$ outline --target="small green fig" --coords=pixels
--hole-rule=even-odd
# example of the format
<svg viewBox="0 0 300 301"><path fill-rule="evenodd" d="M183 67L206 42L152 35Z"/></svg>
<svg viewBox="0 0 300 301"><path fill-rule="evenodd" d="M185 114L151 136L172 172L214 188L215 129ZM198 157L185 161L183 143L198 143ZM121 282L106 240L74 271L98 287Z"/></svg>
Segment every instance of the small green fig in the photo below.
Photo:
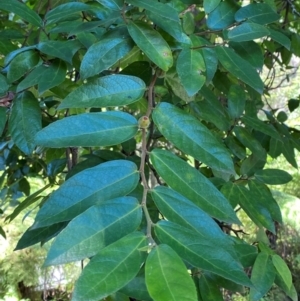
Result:
<svg viewBox="0 0 300 301"><path fill-rule="evenodd" d="M139 118L138 123L139 127L143 129L147 129L148 128L150 124L150 120L149 117L145 116L143 116Z"/></svg>

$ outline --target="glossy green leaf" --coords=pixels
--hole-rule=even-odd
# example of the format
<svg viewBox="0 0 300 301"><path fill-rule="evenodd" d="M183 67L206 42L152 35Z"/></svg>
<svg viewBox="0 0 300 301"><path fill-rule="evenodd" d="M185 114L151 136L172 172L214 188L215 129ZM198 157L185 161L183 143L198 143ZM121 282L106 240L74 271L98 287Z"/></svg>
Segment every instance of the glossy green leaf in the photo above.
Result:
<svg viewBox="0 0 300 301"><path fill-rule="evenodd" d="M215 47L218 58L225 69L244 82L250 86L259 93L262 94L264 85L259 75L249 62L243 59L230 48L226 47L220 47Z"/></svg>
<svg viewBox="0 0 300 301"><path fill-rule="evenodd" d="M253 301L257 301L261 299L268 291L271 287L274 281L275 277L275 270L271 259L267 253L261 252L257 257L252 270L251 276L251 280L254 285L254 287L250 289L250 300Z"/></svg>
<svg viewBox="0 0 300 301"><path fill-rule="evenodd" d="M151 191L151 195L156 205L160 212L166 219L170 221L191 229L197 232L202 236L212 242L216 247L230 249L232 245L232 241L227 237L216 222L206 213L189 200L184 197L175 191L169 188L162 186L158 186Z"/></svg>
<svg viewBox="0 0 300 301"><path fill-rule="evenodd" d="M281 139L281 137L279 133L277 131L272 124L268 124L257 118L252 117L245 115L247 116L243 116L241 119L247 126L252 128L265 134L275 139Z"/></svg>
<svg viewBox="0 0 300 301"><path fill-rule="evenodd" d="M205 275L207 274L202 274L199 279L199 288L201 296L203 300L204 301L222 301L224 300L222 294L218 285L209 277Z"/></svg>
<svg viewBox="0 0 300 301"><path fill-rule="evenodd" d="M59 106L58 109L73 108L95 107L94 108L100 107L123 106L139 100L143 95L146 88L145 83L140 78L126 75L111 75L99 78L79 87L68 95Z"/></svg>
<svg viewBox="0 0 300 301"><path fill-rule="evenodd" d="M275 12L270 6L264 3L253 3L245 6L241 8L236 12L235 16L235 20L239 22L246 20L252 22L260 24L266 24L271 23L277 21L280 17L280 15Z"/></svg>
<svg viewBox="0 0 300 301"><path fill-rule="evenodd" d="M232 85L230 88L228 96L228 110L231 117L235 119L236 118L240 117L243 113L245 109L246 98L246 94L243 88L239 85Z"/></svg>
<svg viewBox="0 0 300 301"><path fill-rule="evenodd" d="M161 133L171 142L182 151L192 156L196 159L204 163L215 170L230 174L235 174L231 157L227 150L221 142L217 140L213 134L200 122L194 117L180 109L168 103L162 102L157 106L152 115L154 123L155 123Z"/></svg>
<svg viewBox="0 0 300 301"><path fill-rule="evenodd" d="M171 6L157 1L137 0L129 0L125 1L135 6L140 7L146 9L147 15L152 22L153 22L180 42L185 43L189 43L190 41L183 31L178 14L177 10Z"/></svg>
<svg viewBox="0 0 300 301"><path fill-rule="evenodd" d="M56 238L48 252L44 265L45 266L63 264L68 262L75 261L94 256L101 249L128 234L136 230L141 222L142 215L142 211L141 207L136 199L131 197L122 197L111 200L104 201L97 205L91 207L71 221L68 225Z"/></svg>
<svg viewBox="0 0 300 301"><path fill-rule="evenodd" d="M288 50L290 50L291 46L291 40L284 34L279 31L273 29L269 29L270 33L270 35L271 39L275 41L283 46Z"/></svg>
<svg viewBox="0 0 300 301"><path fill-rule="evenodd" d="M144 22L129 22L127 26L130 34L132 38L140 49L148 56L151 61L164 71L167 71L173 64L173 58L171 50L168 44L158 32Z"/></svg>
<svg viewBox="0 0 300 301"><path fill-rule="evenodd" d="M284 282L285 286L286 284L287 289L290 289L292 285L292 277L291 272L285 262L279 255L275 254L276 255L272 255L272 261L277 273L281 278Z"/></svg>
<svg viewBox="0 0 300 301"><path fill-rule="evenodd" d="M88 5L84 3L76 2L69 2L71 3L67 3L59 5L52 9L53 10L48 11L45 17L47 26L48 25L54 23L56 23L62 19L63 19L75 13L79 13L83 11L86 11L92 8Z"/></svg>
<svg viewBox="0 0 300 301"><path fill-rule="evenodd" d="M168 151L159 149L155 149L151 152L150 156L152 163L159 174L169 186L193 202L211 216L229 223L240 223L233 209L227 200L211 182L197 170L195 169L186 162L179 158L175 155Z"/></svg>
<svg viewBox="0 0 300 301"><path fill-rule="evenodd" d="M22 91L35 85L38 85L38 91L40 95L46 91L62 83L65 79L67 70L67 66L63 61L59 60L55 60L49 66L44 64L39 66L35 68L26 76L24 80L21 81L17 87L17 92Z"/></svg>
<svg viewBox="0 0 300 301"><path fill-rule="evenodd" d="M182 26L183 30L186 34L190 35L194 32L195 28L195 19L193 13L189 12L188 12L184 14L182 20Z"/></svg>
<svg viewBox="0 0 300 301"><path fill-rule="evenodd" d="M121 28L104 35L100 41L92 45L85 54L82 60L80 68L80 73L82 80L87 78L95 75L109 68L130 52L134 45L125 28Z"/></svg>
<svg viewBox="0 0 300 301"><path fill-rule="evenodd" d="M229 199L233 198L234 203L236 200L241 206L246 213L251 219L255 223L259 226L263 226L275 234L275 229L272 217L270 211L264 206L259 198L257 198L257 195L253 193L243 186L235 184L231 184L230 186L231 192L226 194ZM229 185L229 183L226 184Z"/></svg>
<svg viewBox="0 0 300 301"><path fill-rule="evenodd" d="M28 155L32 153L36 145L34 139L35 134L40 130L42 126L41 121L41 112L38 101L31 92L23 92L17 96L14 100L12 109L8 124L9 129L12 139L21 151Z"/></svg>
<svg viewBox="0 0 300 301"><path fill-rule="evenodd" d="M138 129L136 119L127 113L116 111L107 111L109 112L93 113L86 113L65 118L52 123L38 133L35 138L35 144L55 148L74 146L105 146L116 145L128 140L134 136Z"/></svg>
<svg viewBox="0 0 300 301"><path fill-rule="evenodd" d="M83 300L96 301L100 300L117 291L133 279L137 274L147 255L147 253L139 250L147 245L146 237L142 233L134 232L101 250L96 256L95 255L84 269L75 285L75 288L72 297L72 301L81 301Z"/></svg>
<svg viewBox="0 0 300 301"><path fill-rule="evenodd" d="M203 3L204 9L206 14L209 14L210 13L220 4L221 0L204 0Z"/></svg>
<svg viewBox="0 0 300 301"><path fill-rule="evenodd" d="M271 185L280 185L285 184L291 181L293 178L289 173L283 170L275 169L266 169L258 171L255 174L255 178L260 181L266 184Z"/></svg>
<svg viewBox="0 0 300 301"><path fill-rule="evenodd" d="M10 1L4 0L0 0L0 9L3 10L16 14L24 20L28 22L33 25L40 27L44 24L40 16L32 9L31 9L25 4L16 0L8 0Z"/></svg>
<svg viewBox="0 0 300 301"><path fill-rule="evenodd" d="M264 63L264 58L262 50L259 44L253 41L239 42L239 43L231 41L229 44L240 57L250 63L255 69L262 70Z"/></svg>
<svg viewBox="0 0 300 301"><path fill-rule="evenodd" d="M100 3L105 7L108 8L115 10L121 10L124 4L124 1L122 0L96 0Z"/></svg>
<svg viewBox="0 0 300 301"><path fill-rule="evenodd" d="M206 70L204 59L199 51L186 48L181 51L177 59L176 67L180 80L184 87L189 97L193 96L201 89L205 82L205 77L202 73Z"/></svg>
<svg viewBox="0 0 300 301"><path fill-rule="evenodd" d="M270 34L269 30L264 26L259 24L249 22L245 22L240 25L237 26L228 32L228 39L235 42L239 42L250 41L252 40L261 38Z"/></svg>
<svg viewBox="0 0 300 301"><path fill-rule="evenodd" d="M116 198L127 194L133 190L137 185L139 177L136 165L130 161L120 160L113 160L85 170L75 175L62 184L57 190L52 193L47 201L39 211L35 220L34 229L47 226L64 221L69 221L92 206L107 200ZM80 189L78 189L78 183L80 183Z"/></svg>
<svg viewBox="0 0 300 301"><path fill-rule="evenodd" d="M194 266L221 276L225 278L246 286L252 286L250 281L244 272L241 264L234 259L225 249L218 249L208 241L196 232L193 231L175 224L169 221L161 221L155 225L155 232L161 243L168 244L173 249L185 260Z"/></svg>
<svg viewBox="0 0 300 301"><path fill-rule="evenodd" d="M261 206L262 207L266 208L270 213L273 219L274 220L280 222L278 223L282 223L282 217L280 208L276 200L274 199L272 194L268 187L264 184L254 180L250 180L248 184L251 193L253 198L255 198L258 200L260 200Z"/></svg>
<svg viewBox="0 0 300 301"><path fill-rule="evenodd" d="M36 46L34 45L30 46L29 46L18 48L12 51L5 56L4 65L6 66L19 54L26 51L30 50L35 49Z"/></svg>
<svg viewBox="0 0 300 301"><path fill-rule="evenodd" d="M146 261L145 272L146 280L146 284L150 295L154 301L181 301L179 300L193 301L197 299L197 294L196 289L191 277L189 275L186 267L182 260L174 250L167 245L163 244L154 248L150 253Z"/></svg>
<svg viewBox="0 0 300 301"><path fill-rule="evenodd" d="M66 222L61 222L63 223L58 223L53 225L40 228L36 229L34 229L31 227L26 230L26 231L19 240L16 247L15 246L15 250L20 250L28 247L41 242L45 242L56 236L61 230L65 228L68 223Z"/></svg>
<svg viewBox="0 0 300 301"><path fill-rule="evenodd" d="M82 44L77 40L59 41L54 41L48 40L50 41L41 42L37 44L36 49L37 49L41 52L53 57L59 58L71 64L72 64L72 59L75 53L81 48L82 48Z"/></svg>
<svg viewBox="0 0 300 301"><path fill-rule="evenodd" d="M26 73L38 64L40 58L37 52L33 51L25 51L16 56L11 62L8 69L7 78L10 83L11 83L19 79Z"/></svg>
<svg viewBox="0 0 300 301"><path fill-rule="evenodd" d="M234 23L235 21L234 17L237 10L238 10L238 6L232 1L226 1L222 2L208 15L207 20L207 27L213 30L221 30Z"/></svg>

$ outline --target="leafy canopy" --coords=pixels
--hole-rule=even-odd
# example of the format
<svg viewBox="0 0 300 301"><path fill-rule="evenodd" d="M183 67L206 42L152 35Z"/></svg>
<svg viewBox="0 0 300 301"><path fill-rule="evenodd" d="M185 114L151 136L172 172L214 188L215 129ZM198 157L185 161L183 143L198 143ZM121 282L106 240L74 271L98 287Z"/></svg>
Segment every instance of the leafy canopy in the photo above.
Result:
<svg viewBox="0 0 300 301"><path fill-rule="evenodd" d="M269 246L267 234L276 234L276 228L282 221L281 212L267 185L280 185L291 181L291 176L284 170L264 168L268 159L283 155L292 166L297 168L294 150L300 150L299 132L285 124L287 117L264 105L263 100L272 88L273 79L261 72L268 68L271 75L275 62L283 68L288 68L292 55L300 55L299 24L293 20L299 13L297 1L163 0L34 1L0 0L0 78L1 188L2 210L7 222L37 206L38 210L33 224L23 235L16 246L17 250L54 239L44 265L56 265L90 258L75 285L72 300L129 300L129 297L145 301L222 300L221 288L241 292L244 286L250 289L250 300L257 301L264 296L275 282L293 301L297 299L290 272L285 263ZM251 245L237 235L243 229L237 213L240 209L245 212L264 236L259 236L256 245ZM29 192L31 176L44 178L45 186L34 193ZM288 105L291 112L299 107L299 99L291 99ZM9 215L4 209L13 205L14 211ZM49 196L45 192L51 185L54 191Z"/></svg>

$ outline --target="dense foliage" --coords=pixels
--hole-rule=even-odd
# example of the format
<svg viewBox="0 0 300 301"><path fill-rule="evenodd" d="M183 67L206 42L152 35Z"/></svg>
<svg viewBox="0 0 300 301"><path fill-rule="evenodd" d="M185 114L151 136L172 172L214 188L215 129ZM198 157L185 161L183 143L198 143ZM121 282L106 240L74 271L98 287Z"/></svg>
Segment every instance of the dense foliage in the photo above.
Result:
<svg viewBox="0 0 300 301"><path fill-rule="evenodd" d="M300 56L299 13L297 1L169 0L110 0L84 1L48 0L0 0L0 51L1 69L0 80L1 186L2 212L9 223L20 214L32 214L39 208L33 224L23 235L16 246L17 250L54 239L43 266L57 265L88 259L76 284L71 300L130 300L158 301L179 300L223 301L221 288L234 292L249 292L250 301L260 300L275 283L293 300L298 300L290 272L285 262L272 249L271 243L282 220L280 209L267 185L287 184L292 178L285 170L264 168L268 158L276 158L282 155L296 169L295 149L300 150L299 131L286 125L287 114L264 105L264 98L274 86L275 63L287 72L293 54ZM236 211L244 211L258 228L257 242L251 245L238 236L244 230ZM42 177L46 185L32 194L29 177ZM290 99L287 105L291 112L299 106L299 99ZM49 187L56 191L44 195ZM8 206L15 209L8 216Z"/></svg>

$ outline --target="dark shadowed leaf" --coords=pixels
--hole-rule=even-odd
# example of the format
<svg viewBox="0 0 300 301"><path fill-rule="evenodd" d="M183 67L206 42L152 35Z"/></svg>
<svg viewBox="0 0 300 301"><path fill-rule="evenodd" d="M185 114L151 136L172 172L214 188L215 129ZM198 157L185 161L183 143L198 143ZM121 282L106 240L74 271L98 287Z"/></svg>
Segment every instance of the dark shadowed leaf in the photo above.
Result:
<svg viewBox="0 0 300 301"><path fill-rule="evenodd" d="M87 169L75 175L62 184L56 191L52 193L47 201L40 210L36 217L34 229L47 226L64 221L68 221L80 214L90 207L99 203L102 201L115 198L126 195L136 187L139 177L136 165L131 162L123 160L117 160L104 163L92 168ZM80 189L77 189L79 184L80 182Z"/></svg>
<svg viewBox="0 0 300 301"><path fill-rule="evenodd" d="M86 113L69 117L56 121L40 131L35 138L35 143L39 145L55 148L74 146L106 146L119 144L133 137L136 133L138 129L137 126L137 122L135 118L127 113L116 111L108 111L110 112L92 113Z"/></svg>
<svg viewBox="0 0 300 301"><path fill-rule="evenodd" d="M218 285L214 280L214 279L208 276L204 273L200 276L199 283L199 288L201 296L203 300L204 301L222 301L224 300L222 294Z"/></svg>
<svg viewBox="0 0 300 301"><path fill-rule="evenodd" d="M279 31L275 30L270 28L269 31L270 31L270 35L271 39L275 41L283 46L288 50L290 50L291 46L291 40L284 34Z"/></svg>
<svg viewBox="0 0 300 301"><path fill-rule="evenodd" d="M246 98L246 94L243 88L239 85L232 85L230 88L228 98L228 109L229 113L232 118L236 118L240 117L243 113L245 109Z"/></svg>

